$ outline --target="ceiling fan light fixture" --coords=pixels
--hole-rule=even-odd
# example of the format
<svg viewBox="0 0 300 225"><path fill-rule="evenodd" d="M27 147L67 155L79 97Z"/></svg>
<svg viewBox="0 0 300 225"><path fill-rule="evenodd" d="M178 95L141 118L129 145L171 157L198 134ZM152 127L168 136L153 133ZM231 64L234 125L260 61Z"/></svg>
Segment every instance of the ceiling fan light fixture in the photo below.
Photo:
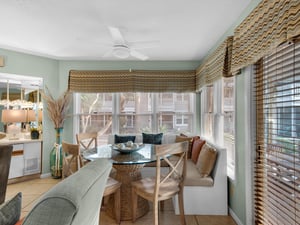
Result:
<svg viewBox="0 0 300 225"><path fill-rule="evenodd" d="M114 56L122 59L128 58L130 54L130 51L128 47L123 45L118 45L120 46L114 46L113 53Z"/></svg>

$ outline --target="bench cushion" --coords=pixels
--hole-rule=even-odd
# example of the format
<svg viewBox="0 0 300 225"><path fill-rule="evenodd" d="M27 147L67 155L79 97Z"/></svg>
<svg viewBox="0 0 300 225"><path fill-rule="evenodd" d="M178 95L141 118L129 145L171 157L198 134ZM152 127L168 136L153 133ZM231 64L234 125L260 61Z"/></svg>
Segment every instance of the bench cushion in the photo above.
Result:
<svg viewBox="0 0 300 225"><path fill-rule="evenodd" d="M191 159L187 160L187 171L185 180L184 185L187 186L213 186L214 182L211 176L203 177L200 174L195 164Z"/></svg>

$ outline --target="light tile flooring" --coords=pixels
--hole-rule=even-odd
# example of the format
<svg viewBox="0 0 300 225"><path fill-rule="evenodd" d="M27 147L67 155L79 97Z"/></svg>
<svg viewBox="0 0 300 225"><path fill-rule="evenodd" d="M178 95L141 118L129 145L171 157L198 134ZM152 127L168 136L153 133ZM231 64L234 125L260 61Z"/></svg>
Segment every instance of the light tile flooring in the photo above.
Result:
<svg viewBox="0 0 300 225"><path fill-rule="evenodd" d="M14 196L19 192L22 192L22 209L21 218L27 215L27 214L33 206L35 202L42 194L48 190L54 185L60 181L59 179L46 178L42 179L36 179L19 183L11 184L8 185L6 196L6 201ZM236 225L233 219L229 216L209 216L187 215L186 218L187 225ZM160 212L160 225L180 225L179 216L175 216L171 201L168 201L165 205L164 211ZM143 217L136 220L135 225L153 225L152 210ZM117 225L117 223L104 212L106 211L101 211L100 220L100 225ZM131 225L134 224L130 221L122 221L119 225Z"/></svg>

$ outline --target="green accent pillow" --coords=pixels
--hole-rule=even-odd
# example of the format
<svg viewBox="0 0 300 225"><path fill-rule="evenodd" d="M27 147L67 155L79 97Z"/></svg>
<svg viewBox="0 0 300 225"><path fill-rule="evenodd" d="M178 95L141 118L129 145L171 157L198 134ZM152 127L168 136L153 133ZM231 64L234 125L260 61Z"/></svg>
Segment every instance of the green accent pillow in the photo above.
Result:
<svg viewBox="0 0 300 225"><path fill-rule="evenodd" d="M150 134L142 133L143 141L144 144L162 144L162 141L163 133L155 134Z"/></svg>
<svg viewBox="0 0 300 225"><path fill-rule="evenodd" d="M129 141L135 142L135 138L137 137L133 136L123 136L115 135L115 144L121 143L125 143Z"/></svg>
<svg viewBox="0 0 300 225"><path fill-rule="evenodd" d="M18 194L11 199L0 205L0 224L3 225L15 225L18 221L20 219L21 211L22 194L20 191Z"/></svg>

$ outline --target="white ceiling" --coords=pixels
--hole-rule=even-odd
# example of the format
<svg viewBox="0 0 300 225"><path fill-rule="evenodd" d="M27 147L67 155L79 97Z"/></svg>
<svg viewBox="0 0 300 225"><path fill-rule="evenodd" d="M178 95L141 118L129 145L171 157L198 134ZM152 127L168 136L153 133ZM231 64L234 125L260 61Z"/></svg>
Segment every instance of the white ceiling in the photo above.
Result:
<svg viewBox="0 0 300 225"><path fill-rule="evenodd" d="M208 52L240 15L247 6L251 0L144 0L23 0L0 0L0 48L8 49L57 59L80 60L121 60L112 56L103 57L111 48L113 44L108 27L111 26L119 28L127 42L157 41L157 45L153 48L140 49L139 51L148 56L150 60L168 60L199 61ZM123 60L136 60L133 56Z"/></svg>

